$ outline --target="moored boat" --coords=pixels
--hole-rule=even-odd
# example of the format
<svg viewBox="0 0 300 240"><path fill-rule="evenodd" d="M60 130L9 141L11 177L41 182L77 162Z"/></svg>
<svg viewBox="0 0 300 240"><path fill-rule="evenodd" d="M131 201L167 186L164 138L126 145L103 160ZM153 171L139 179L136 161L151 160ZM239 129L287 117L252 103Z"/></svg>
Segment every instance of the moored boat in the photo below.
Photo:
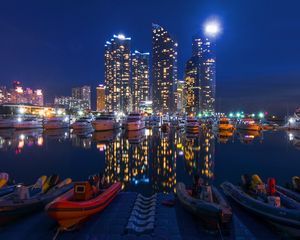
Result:
<svg viewBox="0 0 300 240"><path fill-rule="evenodd" d="M113 130L119 128L120 126L117 122L114 114L110 113L103 113L95 119L92 123L92 125L95 131L104 131Z"/></svg>
<svg viewBox="0 0 300 240"><path fill-rule="evenodd" d="M67 179L61 182L54 186L48 188L47 192L42 191L47 179L44 175L33 185L28 187L22 185L18 186L14 192L5 196L0 199L0 225L6 224L32 213L43 209L45 205L52 201L59 196L69 190L72 186L71 179Z"/></svg>
<svg viewBox="0 0 300 240"><path fill-rule="evenodd" d="M34 117L18 117L16 121L14 121L13 127L16 129L28 129L41 128L43 127L43 123L42 119L41 119Z"/></svg>
<svg viewBox="0 0 300 240"><path fill-rule="evenodd" d="M199 133L200 129L198 121L195 117L188 117L186 120L186 126L185 124L186 132L189 133Z"/></svg>
<svg viewBox="0 0 300 240"><path fill-rule="evenodd" d="M231 208L221 194L215 187L211 187L212 199L206 198L196 198L190 195L189 191L186 188L185 184L179 182L176 186L176 193L180 203L184 206L183 207L191 213L199 218L209 227L216 229L221 226L228 224L231 220L232 216L232 212Z"/></svg>
<svg viewBox="0 0 300 240"><path fill-rule="evenodd" d="M1 117L0 120L0 128L4 128L5 129L9 128L13 128L14 124L17 120L15 118L11 117Z"/></svg>
<svg viewBox="0 0 300 240"><path fill-rule="evenodd" d="M92 129L91 120L90 118L81 118L77 120L70 126L75 130L81 130Z"/></svg>
<svg viewBox="0 0 300 240"><path fill-rule="evenodd" d="M135 131L140 130L145 128L145 122L141 114L136 112L133 112L129 114L126 120L125 126L128 131Z"/></svg>
<svg viewBox="0 0 300 240"><path fill-rule="evenodd" d="M213 123L213 127L215 130L222 131L233 131L234 129L234 125L230 123L229 119L224 117L217 120L217 121Z"/></svg>
<svg viewBox="0 0 300 240"><path fill-rule="evenodd" d="M89 217L105 209L116 196L121 189L121 183L118 182L103 190L96 193L94 192L93 188L89 182L78 182L74 184L74 189L72 189L63 195L47 205L46 210L47 214L52 218L56 220L62 229L68 229L87 219Z"/></svg>
<svg viewBox="0 0 300 240"><path fill-rule="evenodd" d="M261 131L262 129L262 127L251 118L243 118L245 119L241 119L236 125L237 129L251 131Z"/></svg>
<svg viewBox="0 0 300 240"><path fill-rule="evenodd" d="M69 119L67 118L50 118L46 120L44 124L44 129L47 130L53 130L57 129L68 128L69 126Z"/></svg>
<svg viewBox="0 0 300 240"><path fill-rule="evenodd" d="M248 184L244 184L242 187L234 185L229 182L225 182L221 184L225 194L232 198L236 202L241 206L249 211L265 220L275 226L279 229L290 234L290 235L298 237L300 236L300 209L298 204L290 198L284 195L280 195L276 194L275 185L275 181L269 181L271 182L269 186L270 189L266 190L265 186L257 175L252 175L252 182ZM251 190L247 190L250 186Z"/></svg>

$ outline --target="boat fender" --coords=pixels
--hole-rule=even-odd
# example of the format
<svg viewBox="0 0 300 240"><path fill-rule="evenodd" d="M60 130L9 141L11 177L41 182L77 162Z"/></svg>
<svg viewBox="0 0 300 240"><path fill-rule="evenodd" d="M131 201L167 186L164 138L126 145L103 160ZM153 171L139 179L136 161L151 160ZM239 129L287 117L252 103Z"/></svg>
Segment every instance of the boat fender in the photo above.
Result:
<svg viewBox="0 0 300 240"><path fill-rule="evenodd" d="M268 186L267 184L268 190L268 194L271 196L275 196L276 192L276 182L275 178L269 178L268 181Z"/></svg>

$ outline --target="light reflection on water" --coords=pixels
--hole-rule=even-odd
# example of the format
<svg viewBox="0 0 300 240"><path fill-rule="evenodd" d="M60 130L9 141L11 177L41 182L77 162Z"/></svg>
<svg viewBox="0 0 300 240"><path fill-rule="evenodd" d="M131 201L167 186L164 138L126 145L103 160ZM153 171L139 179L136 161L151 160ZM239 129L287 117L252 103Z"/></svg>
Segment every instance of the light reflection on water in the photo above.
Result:
<svg viewBox="0 0 300 240"><path fill-rule="evenodd" d="M97 132L88 131L82 132L74 132L67 130L59 130L45 131L41 129L33 130L15 131L11 129L7 130L0 130L0 171L7 171L18 182L30 183L43 174L57 173L63 177L70 177L76 180L86 179L88 175L98 172L104 173L108 182L122 181L124 189L146 193L174 191L176 182L183 181L187 184L191 184L194 174L200 174L207 184L218 184L225 180L239 181L239 176L244 173L257 173L264 177L274 176L282 183L289 181L290 177L297 174L300 166L300 132L264 132L260 134L256 132L242 132L232 133L228 132L214 133L210 128L203 128L200 134L193 135L173 128L167 133L163 133L158 129L129 132L115 131Z"/></svg>

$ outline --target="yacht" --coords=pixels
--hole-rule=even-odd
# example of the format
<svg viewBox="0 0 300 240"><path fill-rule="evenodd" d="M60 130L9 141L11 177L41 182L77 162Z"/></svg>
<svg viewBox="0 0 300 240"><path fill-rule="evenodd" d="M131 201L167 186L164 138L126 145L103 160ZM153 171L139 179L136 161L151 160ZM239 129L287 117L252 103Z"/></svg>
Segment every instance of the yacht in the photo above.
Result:
<svg viewBox="0 0 300 240"><path fill-rule="evenodd" d="M95 131L102 131L113 130L117 128L119 128L119 124L118 124L114 115L115 114L111 114L107 113L108 114L103 114L96 118L95 121L92 122L92 125Z"/></svg>
<svg viewBox="0 0 300 240"><path fill-rule="evenodd" d="M14 121L13 126L15 129L25 129L42 128L43 126L43 120L39 118L33 117L19 117L15 120L17 121Z"/></svg>
<svg viewBox="0 0 300 240"><path fill-rule="evenodd" d="M82 118L81 118L75 121L71 126L74 130L82 130L91 129L92 127L92 123L91 125L92 120L89 118L84 117Z"/></svg>
<svg viewBox="0 0 300 240"><path fill-rule="evenodd" d="M253 119L249 118L244 118L246 119L241 119L237 124L237 129L243 130L254 131L260 131L262 129L260 125L256 123Z"/></svg>
<svg viewBox="0 0 300 240"><path fill-rule="evenodd" d="M67 118L51 118L47 119L44 123L44 129L48 130L57 129L68 128L69 126L69 119Z"/></svg>
<svg viewBox="0 0 300 240"><path fill-rule="evenodd" d="M199 124L197 118L193 117L188 117L186 120L186 126L185 124L186 130L186 132L191 133L199 133L200 129Z"/></svg>
<svg viewBox="0 0 300 240"><path fill-rule="evenodd" d="M285 129L292 130L300 130L300 108L295 111L294 116L291 116L288 120L286 124L284 126Z"/></svg>
<svg viewBox="0 0 300 240"><path fill-rule="evenodd" d="M213 123L213 127L215 130L222 131L233 131L234 129L234 128L233 124L231 124L228 118L221 118L219 119Z"/></svg>
<svg viewBox="0 0 300 240"><path fill-rule="evenodd" d="M130 131L134 131L142 129L146 128L145 127L145 121L143 119L142 115L139 113L135 113L133 112L128 115L125 125L127 130Z"/></svg>
<svg viewBox="0 0 300 240"><path fill-rule="evenodd" d="M0 120L0 128L13 128L14 124L14 123L16 120L15 118L7 117L1 117Z"/></svg>

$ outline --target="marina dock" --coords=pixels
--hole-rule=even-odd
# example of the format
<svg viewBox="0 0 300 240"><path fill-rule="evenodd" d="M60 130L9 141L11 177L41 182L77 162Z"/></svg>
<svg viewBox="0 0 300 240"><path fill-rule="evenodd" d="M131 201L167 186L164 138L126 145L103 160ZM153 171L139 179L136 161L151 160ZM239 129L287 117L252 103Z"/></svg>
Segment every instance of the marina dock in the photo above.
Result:
<svg viewBox="0 0 300 240"><path fill-rule="evenodd" d="M95 240L105 239L109 240L116 239L170 239L174 240L185 239L252 239L279 239L278 235L268 227L260 222L258 220L231 203L234 213L233 219L229 233L213 233L206 230L197 219L184 210L173 194L157 194L147 198L139 194L131 192L122 192L116 198L103 212L94 216L82 224L72 231L57 231L57 226L54 220L50 219L45 212L41 212L1 228L0 231L0 239L53 239L56 235L56 239L91 239ZM175 201L175 206L166 206L161 203L166 200Z"/></svg>

